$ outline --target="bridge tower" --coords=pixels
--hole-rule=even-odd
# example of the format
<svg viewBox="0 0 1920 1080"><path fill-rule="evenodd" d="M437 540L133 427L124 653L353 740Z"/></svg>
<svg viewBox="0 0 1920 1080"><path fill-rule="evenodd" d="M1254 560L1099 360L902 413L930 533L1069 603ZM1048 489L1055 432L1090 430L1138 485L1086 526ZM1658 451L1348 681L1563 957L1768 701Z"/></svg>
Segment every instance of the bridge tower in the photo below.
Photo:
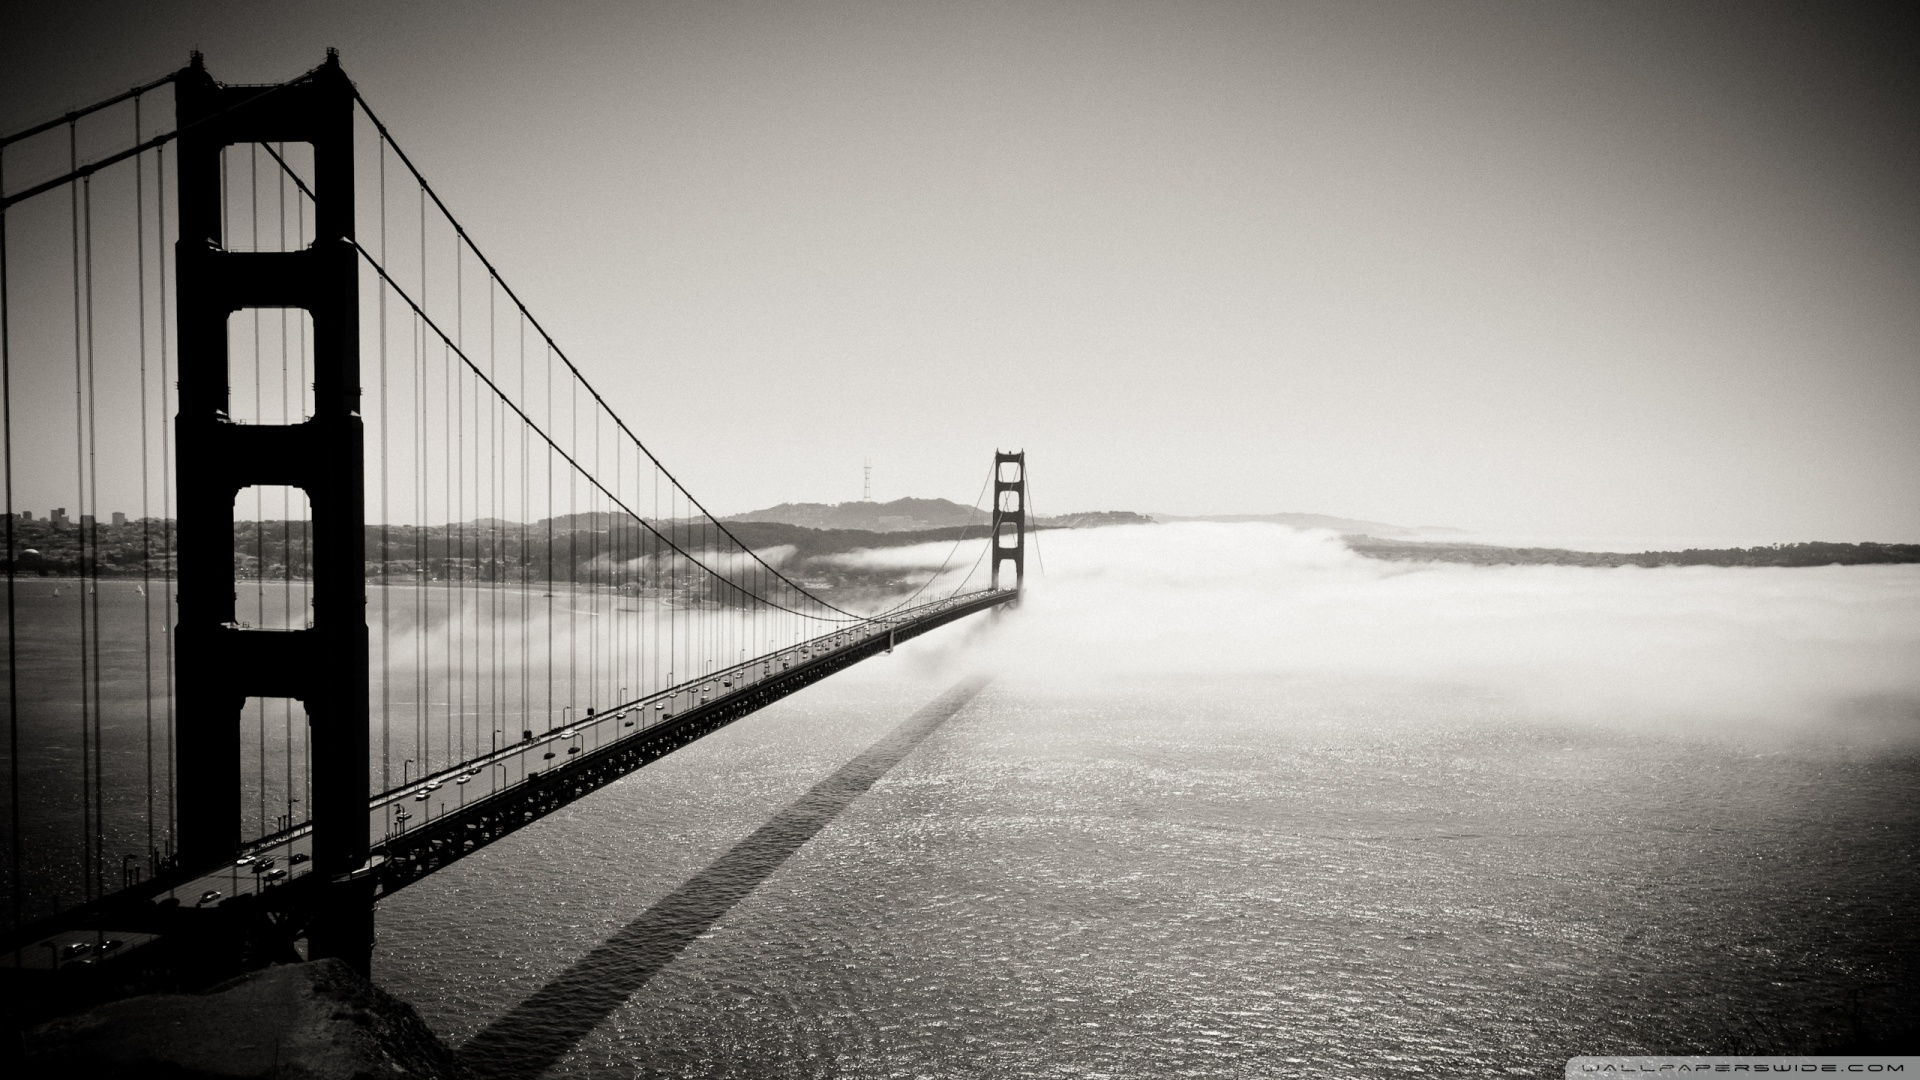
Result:
<svg viewBox="0 0 1920 1080"><path fill-rule="evenodd" d="M991 588L1001 588L1001 563L1012 562L1014 569L1014 587L1017 592L1023 588L1024 572L1024 536L1027 524L1027 483L1023 451L1009 452L996 451L993 479L994 485L992 531L992 572L989 579Z"/></svg>
<svg viewBox="0 0 1920 1080"><path fill-rule="evenodd" d="M368 860L369 714L357 253L354 238L353 88L330 49L327 62L307 77L279 87L221 85L209 76L198 53L177 80L178 171L177 314L179 361L176 679L178 696L179 853L189 871L231 859L242 842L241 716L249 698L295 698L303 702L310 728L311 807L315 895L307 931L311 955L337 957L366 972L372 943L372 893L350 876ZM242 629L236 620L235 503L242 490L259 484L302 489L310 506L312 611L283 630ZM291 251L236 251L222 234L222 150L249 143L308 143L313 148L314 242ZM313 333L313 416L283 426L233 422L230 405L228 317L250 308L297 308L310 314Z"/></svg>

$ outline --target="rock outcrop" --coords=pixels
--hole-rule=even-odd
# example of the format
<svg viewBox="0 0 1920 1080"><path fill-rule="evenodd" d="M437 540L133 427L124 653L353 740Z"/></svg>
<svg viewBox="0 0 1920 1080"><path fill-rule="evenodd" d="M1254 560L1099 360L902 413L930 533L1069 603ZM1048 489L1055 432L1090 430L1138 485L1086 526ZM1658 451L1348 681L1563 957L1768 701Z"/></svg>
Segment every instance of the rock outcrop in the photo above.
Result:
<svg viewBox="0 0 1920 1080"><path fill-rule="evenodd" d="M378 988L335 959L270 967L242 976L202 994L155 994L119 1000L36 1027L24 1037L26 1077L140 1076L178 1080L258 1078L281 1080L366 1080L410 1077L452 1080L467 1075L410 1006Z"/></svg>

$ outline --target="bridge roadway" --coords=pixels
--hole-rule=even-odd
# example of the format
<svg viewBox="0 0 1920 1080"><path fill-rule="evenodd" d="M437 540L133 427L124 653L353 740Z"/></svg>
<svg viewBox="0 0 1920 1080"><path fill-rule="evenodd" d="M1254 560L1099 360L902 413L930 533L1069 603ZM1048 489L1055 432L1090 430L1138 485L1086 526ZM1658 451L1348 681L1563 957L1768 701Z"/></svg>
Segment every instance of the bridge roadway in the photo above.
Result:
<svg viewBox="0 0 1920 1080"><path fill-rule="evenodd" d="M947 623L1016 600L1017 590L982 590L904 609L539 732L524 732L511 744L375 796L368 805L372 858L355 876L378 899L669 753L836 672ZM103 937L134 946L184 926L200 930L243 922L258 925L247 937L296 938L323 891L311 875L309 825L248 843L234 862L131 887L63 917L60 926L40 925L28 933L20 967L42 969L120 959L96 947ZM12 967L14 952L9 949L0 967Z"/></svg>

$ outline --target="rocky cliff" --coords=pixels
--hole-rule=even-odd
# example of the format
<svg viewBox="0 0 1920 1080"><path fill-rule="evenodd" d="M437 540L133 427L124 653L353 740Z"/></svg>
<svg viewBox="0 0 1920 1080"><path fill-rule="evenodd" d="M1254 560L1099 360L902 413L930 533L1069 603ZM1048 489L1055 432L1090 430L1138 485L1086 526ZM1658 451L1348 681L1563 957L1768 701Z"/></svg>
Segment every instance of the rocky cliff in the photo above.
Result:
<svg viewBox="0 0 1920 1080"><path fill-rule="evenodd" d="M156 994L120 1000L31 1029L23 1041L26 1078L133 1076L180 1080L257 1078L279 1080L370 1080L374 1078L450 1080L467 1076L453 1056L407 1004L382 991L336 959L276 966L253 972L201 994Z"/></svg>

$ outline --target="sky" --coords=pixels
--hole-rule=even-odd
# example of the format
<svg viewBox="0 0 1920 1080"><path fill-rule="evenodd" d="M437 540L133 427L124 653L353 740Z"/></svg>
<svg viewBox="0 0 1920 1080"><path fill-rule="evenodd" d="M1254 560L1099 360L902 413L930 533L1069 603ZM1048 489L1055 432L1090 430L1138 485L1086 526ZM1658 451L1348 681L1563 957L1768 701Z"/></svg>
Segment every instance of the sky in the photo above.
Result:
<svg viewBox="0 0 1920 1080"><path fill-rule="evenodd" d="M13 130L180 66L195 47L224 82L280 81L315 65L329 47L491 259L647 444L716 512L858 497L869 457L876 497L974 498L995 448L1027 450L1038 512L1115 509L1181 514L1311 512L1506 534L1914 541L1920 533L1920 69L1912 63L1916 18L1893 5L1760 3L979 3L105 4L9 5L0 16L0 130Z"/></svg>

